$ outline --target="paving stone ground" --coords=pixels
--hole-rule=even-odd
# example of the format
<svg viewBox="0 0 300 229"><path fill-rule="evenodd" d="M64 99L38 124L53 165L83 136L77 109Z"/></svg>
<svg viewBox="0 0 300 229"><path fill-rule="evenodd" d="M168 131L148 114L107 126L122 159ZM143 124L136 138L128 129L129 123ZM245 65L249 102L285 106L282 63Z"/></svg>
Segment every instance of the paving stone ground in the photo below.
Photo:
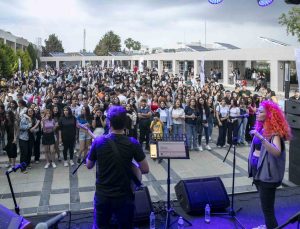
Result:
<svg viewBox="0 0 300 229"><path fill-rule="evenodd" d="M71 175L75 167L63 167L63 163L57 163L57 168L44 169L45 162L43 154L42 159L40 164L33 164L31 169L28 174L23 174L19 172L10 174L17 200L21 210L21 215L28 215L41 214L64 211L65 210L77 210L93 208L93 199L95 188L95 169L91 171L82 166L76 175ZM232 150L224 163L223 160L228 148L217 148L213 140L211 143L212 151L208 151L198 152L194 151L190 152L190 159L171 160L171 199L176 199L174 187L181 179L187 179L213 177L217 176L221 178L225 186L228 193L231 193L232 181L232 175L233 155ZM152 201L167 200L167 161L163 160L160 164L150 159L149 154L146 155L150 166L150 173L143 176L143 182L149 189ZM255 191L252 181L247 175L247 159L249 146L237 146L235 193ZM10 209L14 209L13 201L11 197L9 186L5 174L6 169L4 167L8 157L4 155L0 157L0 203ZM288 181L288 163L289 159L287 151L287 164L286 168L285 181ZM214 129L213 139L216 139L217 129Z"/></svg>

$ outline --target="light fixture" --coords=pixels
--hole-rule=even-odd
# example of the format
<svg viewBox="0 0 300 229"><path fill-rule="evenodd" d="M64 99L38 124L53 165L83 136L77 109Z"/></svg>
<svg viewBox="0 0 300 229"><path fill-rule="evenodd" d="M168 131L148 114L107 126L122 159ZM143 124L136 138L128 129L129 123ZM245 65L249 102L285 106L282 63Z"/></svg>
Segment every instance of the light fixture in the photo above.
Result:
<svg viewBox="0 0 300 229"><path fill-rule="evenodd" d="M214 4L218 4L222 2L224 0L208 0L209 3Z"/></svg>
<svg viewBox="0 0 300 229"><path fill-rule="evenodd" d="M266 6L270 5L273 1L274 0L257 0L259 6L265 7Z"/></svg>

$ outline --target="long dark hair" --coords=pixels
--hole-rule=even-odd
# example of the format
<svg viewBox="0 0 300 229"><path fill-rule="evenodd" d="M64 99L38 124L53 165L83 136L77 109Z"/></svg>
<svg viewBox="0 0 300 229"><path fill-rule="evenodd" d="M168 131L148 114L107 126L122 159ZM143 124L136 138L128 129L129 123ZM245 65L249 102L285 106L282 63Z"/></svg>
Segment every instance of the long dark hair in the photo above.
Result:
<svg viewBox="0 0 300 229"><path fill-rule="evenodd" d="M88 120L91 119L91 114L90 110L88 106L85 106L81 108L85 110L85 114L84 115L82 114L81 113L79 117L82 119Z"/></svg>
<svg viewBox="0 0 300 229"><path fill-rule="evenodd" d="M7 112L8 116L8 120L6 117L6 120L8 124L9 125L10 125L14 124L15 120L15 114L10 110Z"/></svg>
<svg viewBox="0 0 300 229"><path fill-rule="evenodd" d="M68 118L73 117L73 115L70 107L69 106L65 106L63 110L68 110L68 116ZM63 117L66 117L67 117L67 116L65 116L64 111L63 113Z"/></svg>

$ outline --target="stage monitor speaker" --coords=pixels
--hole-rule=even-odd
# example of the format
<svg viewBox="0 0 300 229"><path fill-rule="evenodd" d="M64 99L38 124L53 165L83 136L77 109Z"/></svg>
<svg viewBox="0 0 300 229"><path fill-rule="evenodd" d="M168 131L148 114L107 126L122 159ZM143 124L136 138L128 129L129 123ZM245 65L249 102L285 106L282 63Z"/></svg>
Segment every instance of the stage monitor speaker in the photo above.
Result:
<svg viewBox="0 0 300 229"><path fill-rule="evenodd" d="M286 100L285 103L285 112L289 114L300 115L300 103L299 101L291 100Z"/></svg>
<svg viewBox="0 0 300 229"><path fill-rule="evenodd" d="M298 185L300 185L300 170L299 163L295 163L291 162L289 164L289 180L295 184Z"/></svg>
<svg viewBox="0 0 300 229"><path fill-rule="evenodd" d="M222 181L219 177L215 177L211 178L198 179L186 180L182 180L176 184L175 188L175 192L178 200L181 206L186 213L190 214L194 214L203 213L205 208L206 204L209 204L212 210L218 210L225 209L230 206L230 202L226 190Z"/></svg>
<svg viewBox="0 0 300 229"><path fill-rule="evenodd" d="M14 212L8 209L2 205L0 203L0 229L14 229L18 228L23 229L33 229L33 225L28 221L21 216L18 215Z"/></svg>
<svg viewBox="0 0 300 229"><path fill-rule="evenodd" d="M147 221L149 220L149 216L152 211L153 211L153 207L152 202L150 197L148 188L147 187L143 187L142 189L135 192L135 209L134 222L138 222Z"/></svg>
<svg viewBox="0 0 300 229"><path fill-rule="evenodd" d="M298 115L291 114L287 113L286 116L286 118L290 127L296 129L300 129L300 116Z"/></svg>

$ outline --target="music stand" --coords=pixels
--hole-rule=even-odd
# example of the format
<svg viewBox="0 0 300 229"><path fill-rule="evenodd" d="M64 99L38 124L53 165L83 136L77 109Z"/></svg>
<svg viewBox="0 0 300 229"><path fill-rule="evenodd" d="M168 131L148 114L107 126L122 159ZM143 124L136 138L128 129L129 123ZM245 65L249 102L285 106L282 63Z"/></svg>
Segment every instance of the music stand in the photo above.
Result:
<svg viewBox="0 0 300 229"><path fill-rule="evenodd" d="M167 229L171 227L176 221L170 223L170 216L171 214L175 216L180 216L175 210L171 208L170 201L170 159L189 159L189 152L188 147L186 143L186 137L187 136L184 135L180 136L174 136L176 137L168 136L163 136L160 141L156 141L156 143L157 149L156 147L157 158L162 159L167 159L168 168L167 171L167 207L166 211L167 211L165 227ZM190 227L193 224L183 217L183 219ZM152 145L156 144L152 142Z"/></svg>

